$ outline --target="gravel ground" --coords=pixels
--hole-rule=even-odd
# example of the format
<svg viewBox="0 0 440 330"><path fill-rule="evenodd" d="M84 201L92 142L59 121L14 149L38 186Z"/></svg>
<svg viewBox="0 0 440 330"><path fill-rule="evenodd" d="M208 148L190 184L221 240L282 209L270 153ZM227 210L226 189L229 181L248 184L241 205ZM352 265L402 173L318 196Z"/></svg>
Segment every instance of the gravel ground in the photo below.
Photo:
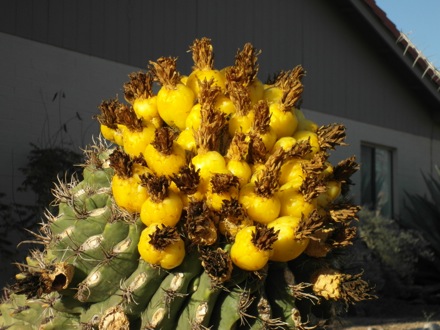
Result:
<svg viewBox="0 0 440 330"><path fill-rule="evenodd" d="M376 301L371 301L359 306L354 313L349 313L354 315L350 315L341 319L340 324L335 326L334 329L361 330L420 330L424 329L429 330L440 330L440 304L427 304L420 301L410 301L410 302L394 299L379 299Z"/></svg>

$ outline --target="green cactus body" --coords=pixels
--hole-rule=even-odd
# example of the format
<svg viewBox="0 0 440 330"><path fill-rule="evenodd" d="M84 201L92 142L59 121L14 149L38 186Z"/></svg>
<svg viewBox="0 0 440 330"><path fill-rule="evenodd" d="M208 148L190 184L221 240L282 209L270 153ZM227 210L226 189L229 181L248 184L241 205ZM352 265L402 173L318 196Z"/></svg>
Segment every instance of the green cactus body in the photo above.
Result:
<svg viewBox="0 0 440 330"><path fill-rule="evenodd" d="M38 329L41 330L56 330L60 329L69 330L80 329L81 325L78 316L73 314L58 312L53 317L49 317L41 323Z"/></svg>
<svg viewBox="0 0 440 330"><path fill-rule="evenodd" d="M73 315L77 315L78 316L86 312L87 306L73 297L74 296L64 295L60 295L56 292L55 291L56 298L53 303L52 305L54 309L60 312Z"/></svg>
<svg viewBox="0 0 440 330"><path fill-rule="evenodd" d="M211 322L210 322L215 329L234 329L240 326L248 325L249 310L251 305L255 298L255 292L260 289L264 282L251 276L246 276L242 282L235 282L236 284L229 290L221 292L214 309Z"/></svg>
<svg viewBox="0 0 440 330"><path fill-rule="evenodd" d="M111 182L111 179L114 173L113 169L109 167L108 168L108 164L106 164L106 168L97 169L95 168L91 168L91 166L85 168L83 172L84 181L83 182L89 186L93 188L94 187L109 187ZM107 151L106 155L107 159L109 154Z"/></svg>
<svg viewBox="0 0 440 330"><path fill-rule="evenodd" d="M111 203L109 199L107 206L92 211L86 219L74 220L66 220L70 225L61 233L53 237L48 256L50 258L55 257L60 261L65 261L71 263L76 267L75 278L81 280L88 274L93 267L103 260L103 255L106 251L103 245L106 237L109 236L106 244L110 246L118 242L110 240L124 233L126 225L122 223L108 223L112 216ZM114 230L109 230L114 226Z"/></svg>
<svg viewBox="0 0 440 330"><path fill-rule="evenodd" d="M217 304L213 314L211 323L215 329L234 329L237 325L241 323L241 319L243 318L242 322L244 325L244 317L243 313L246 313L246 309L244 306L249 302L251 298L251 294L249 290L243 289L237 286L229 292L222 292L216 304Z"/></svg>
<svg viewBox="0 0 440 330"><path fill-rule="evenodd" d="M187 304L181 314L176 329L182 329L195 328L204 326L208 327L216 300L222 291L222 288L213 286L213 283L210 276L204 271L201 275L196 289L189 299Z"/></svg>
<svg viewBox="0 0 440 330"><path fill-rule="evenodd" d="M45 313L41 303L38 301L29 301L25 302L21 301L20 303L16 301L15 307L11 306L11 310L7 312L15 319L31 324L37 320L41 320L41 319Z"/></svg>
<svg viewBox="0 0 440 330"><path fill-rule="evenodd" d="M142 320L142 328L147 327L152 327L156 329L171 329L176 326L177 316L182 306L186 301L187 296L189 295L190 285L194 278L200 275L202 267L198 259L199 254L195 252L191 252L186 257L183 263L172 272L163 280L158 289L154 294L141 316Z"/></svg>
<svg viewBox="0 0 440 330"><path fill-rule="evenodd" d="M78 286L78 291L76 295L77 299L83 302L98 302L106 299L116 291L121 280L128 277L136 268L139 257L137 249L142 224L139 220L130 226L127 237L115 245L110 254L95 267L90 272L86 278Z"/></svg>
<svg viewBox="0 0 440 330"><path fill-rule="evenodd" d="M292 287L294 284L294 278L292 273L288 268L286 263L282 263L276 267L274 267L269 271L268 278L271 284L267 291L268 299L269 299L273 314L281 320L281 321L286 323L286 327L290 329L295 329L296 326L294 316L294 311L296 310L295 299L292 293Z"/></svg>
<svg viewBox="0 0 440 330"><path fill-rule="evenodd" d="M105 310L112 306L120 306L122 311L132 320L136 320L145 309L148 302L156 291L163 279L167 274L167 272L160 268L149 264L142 260L140 260L137 268L120 286L118 290L107 299L94 304L81 318L81 322L88 324L91 324L101 319Z"/></svg>
<svg viewBox="0 0 440 330"><path fill-rule="evenodd" d="M73 241L73 244L80 245L90 236L101 233L112 215L112 203L109 198L106 205L83 214L83 217L80 217L73 207L65 209L51 224L52 233L55 234L54 239L55 243L61 242L68 245L68 241Z"/></svg>

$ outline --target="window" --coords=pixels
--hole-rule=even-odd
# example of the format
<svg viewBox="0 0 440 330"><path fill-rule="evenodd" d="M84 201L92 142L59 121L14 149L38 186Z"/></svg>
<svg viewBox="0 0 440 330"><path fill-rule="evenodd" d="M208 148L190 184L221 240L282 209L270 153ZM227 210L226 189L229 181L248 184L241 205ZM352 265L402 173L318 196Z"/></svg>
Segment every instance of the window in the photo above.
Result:
<svg viewBox="0 0 440 330"><path fill-rule="evenodd" d="M389 218L393 218L393 149L374 145L365 144L361 146L361 190L362 194L361 199L362 205L376 211L383 216Z"/></svg>

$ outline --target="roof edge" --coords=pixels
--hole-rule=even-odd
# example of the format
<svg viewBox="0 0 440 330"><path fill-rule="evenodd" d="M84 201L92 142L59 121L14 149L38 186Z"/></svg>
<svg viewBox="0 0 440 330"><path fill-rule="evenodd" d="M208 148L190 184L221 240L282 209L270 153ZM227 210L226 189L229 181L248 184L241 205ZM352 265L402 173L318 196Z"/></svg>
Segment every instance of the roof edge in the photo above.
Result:
<svg viewBox="0 0 440 330"><path fill-rule="evenodd" d="M388 18L386 13L378 6L375 0L363 0L363 1L381 22L384 27L389 31L394 38L395 43L399 45L402 51L402 55L410 57L412 63L412 67L418 67L422 73L420 77L421 79L428 77L434 84L438 93L440 93L440 72L430 60L414 45L406 34L398 30L397 26Z"/></svg>

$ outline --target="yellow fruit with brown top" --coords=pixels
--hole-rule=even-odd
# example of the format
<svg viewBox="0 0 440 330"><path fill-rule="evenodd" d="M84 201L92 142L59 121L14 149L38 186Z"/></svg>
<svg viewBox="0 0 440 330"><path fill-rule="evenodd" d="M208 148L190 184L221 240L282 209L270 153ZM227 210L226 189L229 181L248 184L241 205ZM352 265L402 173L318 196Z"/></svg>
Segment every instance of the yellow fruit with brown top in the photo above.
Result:
<svg viewBox="0 0 440 330"><path fill-rule="evenodd" d="M233 263L241 269L249 271L257 271L266 266L272 253L272 246L277 237L277 232L264 226L249 226L243 228L236 234L234 243L232 245L230 253Z"/></svg>
<svg viewBox="0 0 440 330"><path fill-rule="evenodd" d="M148 197L148 192L146 188L142 186L140 177L151 172L139 159L131 159L130 156L119 150L115 150L110 157L111 166L115 169L115 174L112 178L112 182L111 184L113 196L118 206L132 213L139 213L144 202Z"/></svg>
<svg viewBox="0 0 440 330"><path fill-rule="evenodd" d="M162 85L157 94L157 109L160 116L165 123L170 126L183 131L186 127L186 119L196 101L196 96L192 90L187 86L180 82L180 76L176 69L176 58L160 58L155 62L150 61L150 64L155 77Z"/></svg>
<svg viewBox="0 0 440 330"><path fill-rule="evenodd" d="M179 144L175 142L175 134L170 128L162 127L155 130L155 137L153 142L147 145L145 149L144 156L146 162L149 168L158 175L163 175L170 176L179 172L180 168L186 165L186 154L184 149Z"/></svg>
<svg viewBox="0 0 440 330"><path fill-rule="evenodd" d="M146 73L140 72L129 74L130 81L124 84L124 99L131 104L137 117L142 120L143 125L147 126L151 124L156 128L162 126L162 119L161 119L157 109L157 96L153 92L153 76L150 71Z"/></svg>
<svg viewBox="0 0 440 330"><path fill-rule="evenodd" d="M306 217L314 210L316 209L316 200L309 201L305 198L303 194L297 190L289 187L287 182L287 185L282 186L277 194L280 201L280 216L291 216L299 218Z"/></svg>
<svg viewBox="0 0 440 330"><path fill-rule="evenodd" d="M194 65L193 70L186 80L186 85L193 91L196 96L198 96L200 92L200 82L212 80L214 85L219 87L224 92L226 88L225 85L225 77L221 71L214 69L214 57L212 44L210 38L202 38L200 39L196 39L190 48L192 54Z"/></svg>
<svg viewBox="0 0 440 330"><path fill-rule="evenodd" d="M276 219L280 215L281 205L280 200L276 194L270 195L265 195L258 193L257 185L250 183L243 186L240 190L239 201L243 206L250 218L255 221L263 224L267 224Z"/></svg>
<svg viewBox="0 0 440 330"><path fill-rule="evenodd" d="M170 184L169 179L164 176L157 176L153 174L146 174L141 177L141 184L147 188L149 195L147 199L143 202L140 213L141 220L147 227L153 223L160 223L170 227L174 227L180 219L183 209L183 203L179 194L168 188Z"/></svg>
<svg viewBox="0 0 440 330"><path fill-rule="evenodd" d="M269 259L273 261L286 262L294 259L301 255L307 247L310 239L299 239L296 237L298 228L301 221L301 218L289 216L282 216L268 224L268 228L273 228L274 230L279 232L276 241L272 244L273 252Z"/></svg>
<svg viewBox="0 0 440 330"><path fill-rule="evenodd" d="M138 247L139 253L142 259L151 264L159 266L165 269L172 269L178 266L182 263L185 256L185 246L184 242L178 233L176 228L168 227L159 223L153 223L143 230L140 236Z"/></svg>

